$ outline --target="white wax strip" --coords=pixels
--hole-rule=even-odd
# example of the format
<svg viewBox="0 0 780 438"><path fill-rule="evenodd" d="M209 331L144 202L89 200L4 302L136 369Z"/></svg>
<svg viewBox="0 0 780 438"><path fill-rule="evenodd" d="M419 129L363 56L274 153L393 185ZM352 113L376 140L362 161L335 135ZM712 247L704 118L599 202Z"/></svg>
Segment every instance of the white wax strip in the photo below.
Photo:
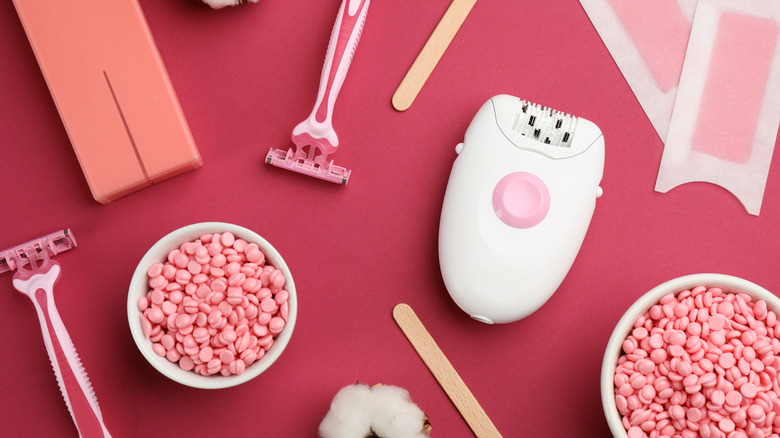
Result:
<svg viewBox="0 0 780 438"><path fill-rule="evenodd" d="M660 137L664 141L671 119L675 98L697 0L661 0L647 1L625 0L579 0Z"/></svg>
<svg viewBox="0 0 780 438"><path fill-rule="evenodd" d="M734 194L750 214L759 214L780 119L780 48L777 40L780 29L780 3L772 0L699 0L669 129L656 187L656 191L665 192L685 182L704 181L720 185Z"/></svg>

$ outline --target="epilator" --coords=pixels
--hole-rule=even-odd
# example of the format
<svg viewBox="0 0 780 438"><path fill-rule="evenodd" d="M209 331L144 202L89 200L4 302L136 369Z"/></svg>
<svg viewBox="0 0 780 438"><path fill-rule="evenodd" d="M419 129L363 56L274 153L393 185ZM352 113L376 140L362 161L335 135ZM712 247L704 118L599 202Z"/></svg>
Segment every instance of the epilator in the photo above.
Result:
<svg viewBox="0 0 780 438"><path fill-rule="evenodd" d="M599 185L603 174L605 146L601 130L593 122L507 95L494 96L482 106L466 131L464 142L456 146L457 157L453 165L444 198L439 231L439 253L440 267L446 288L458 306L476 320L487 323L508 323L522 319L541 307L559 287L572 265L584 239L594 211L596 200L603 193Z"/></svg>

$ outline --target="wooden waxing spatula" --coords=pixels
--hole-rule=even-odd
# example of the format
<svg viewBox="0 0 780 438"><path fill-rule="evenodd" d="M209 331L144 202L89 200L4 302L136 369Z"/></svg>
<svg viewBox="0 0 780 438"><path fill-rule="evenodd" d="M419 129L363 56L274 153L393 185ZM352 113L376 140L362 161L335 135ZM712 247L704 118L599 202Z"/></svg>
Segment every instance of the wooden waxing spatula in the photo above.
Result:
<svg viewBox="0 0 780 438"><path fill-rule="evenodd" d="M453 0L449 7L435 29L397 89L392 99L393 107L399 111L404 111L410 107L413 102L457 32L477 0Z"/></svg>
<svg viewBox="0 0 780 438"><path fill-rule="evenodd" d="M402 303L395 306L393 310L393 317L419 355L478 438L501 438L501 435L449 361L409 305Z"/></svg>

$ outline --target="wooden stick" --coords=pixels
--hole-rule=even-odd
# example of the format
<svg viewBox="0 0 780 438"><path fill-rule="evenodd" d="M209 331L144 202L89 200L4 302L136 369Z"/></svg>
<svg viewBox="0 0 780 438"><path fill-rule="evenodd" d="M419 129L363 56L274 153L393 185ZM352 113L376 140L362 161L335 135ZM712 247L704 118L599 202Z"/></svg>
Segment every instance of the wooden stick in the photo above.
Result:
<svg viewBox="0 0 780 438"><path fill-rule="evenodd" d="M404 111L409 108L452 40L477 0L453 0L449 7L435 29L397 89L392 99L392 104L397 111Z"/></svg>
<svg viewBox="0 0 780 438"><path fill-rule="evenodd" d="M407 304L402 303L395 306L393 310L393 317L419 355L468 424L477 438L501 438L501 435L456 371L414 312Z"/></svg>

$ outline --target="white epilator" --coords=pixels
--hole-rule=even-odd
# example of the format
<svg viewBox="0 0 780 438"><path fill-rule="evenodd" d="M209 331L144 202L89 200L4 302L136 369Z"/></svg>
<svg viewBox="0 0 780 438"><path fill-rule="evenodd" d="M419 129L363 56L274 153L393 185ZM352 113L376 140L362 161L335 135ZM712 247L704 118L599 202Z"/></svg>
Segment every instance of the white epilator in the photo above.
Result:
<svg viewBox="0 0 780 438"><path fill-rule="evenodd" d="M465 141L456 147L457 157L452 168L444 199L439 232L439 259L445 286L458 306L476 320L487 323L508 323L524 318L542 306L558 288L570 269L582 244L594 211L596 199L603 194L600 185L604 163L604 140L600 129L590 121L506 95L492 97L479 111L465 133Z"/></svg>

